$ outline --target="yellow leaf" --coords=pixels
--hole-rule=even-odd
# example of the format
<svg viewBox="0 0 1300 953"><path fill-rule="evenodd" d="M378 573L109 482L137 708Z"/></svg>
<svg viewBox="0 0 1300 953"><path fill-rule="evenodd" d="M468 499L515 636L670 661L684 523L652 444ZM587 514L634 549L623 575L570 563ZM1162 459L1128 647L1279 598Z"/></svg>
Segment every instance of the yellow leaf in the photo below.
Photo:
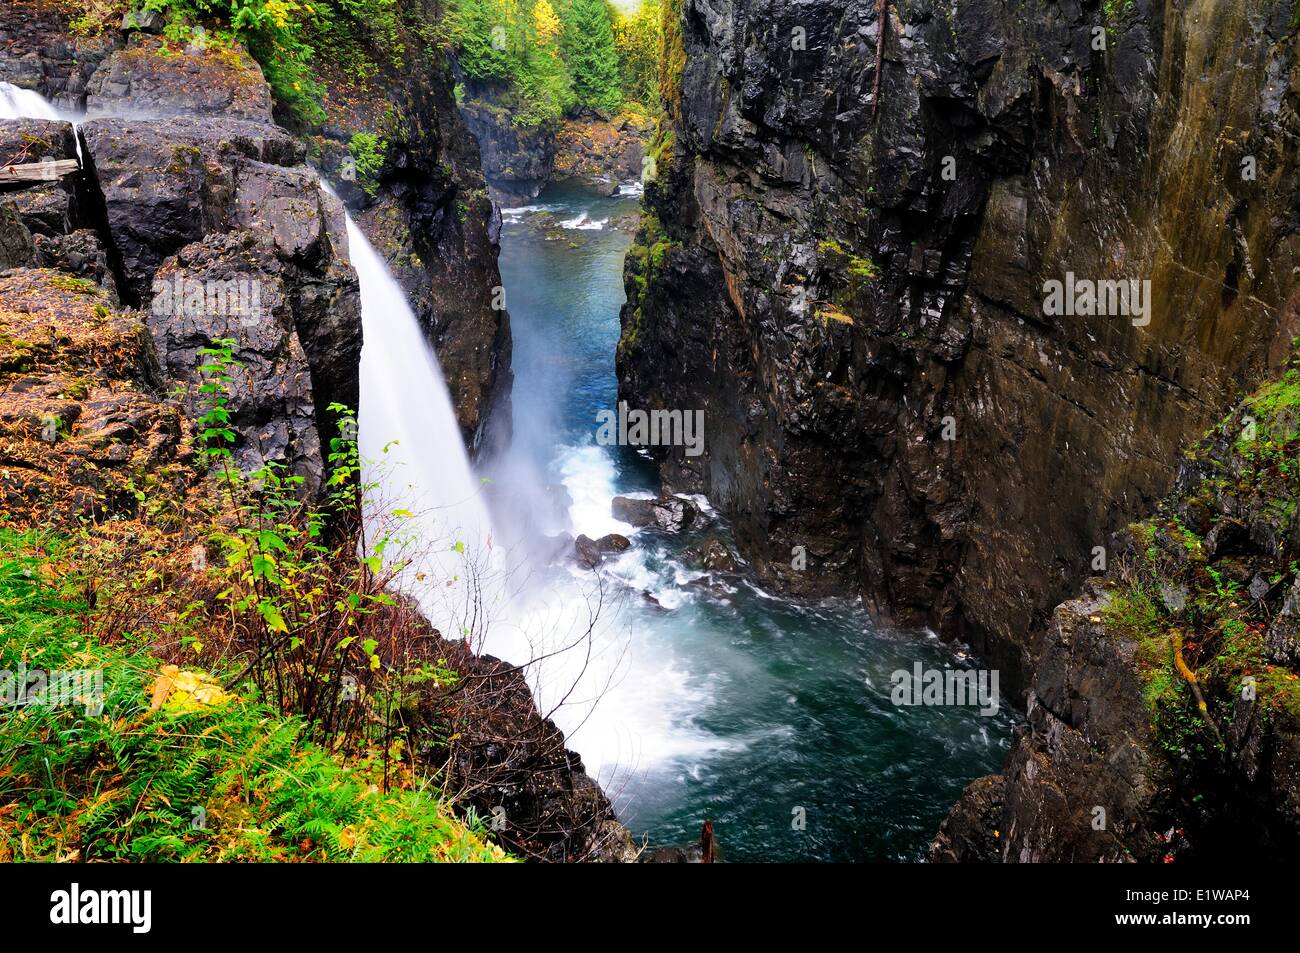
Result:
<svg viewBox="0 0 1300 953"><path fill-rule="evenodd" d="M165 674L157 677L152 687L151 694L151 710L158 710L164 703L172 691L174 684L172 679Z"/></svg>
<svg viewBox="0 0 1300 953"><path fill-rule="evenodd" d="M552 5L546 0L538 0L533 9L534 28L538 36L544 41L554 40L562 30L562 24Z"/></svg>

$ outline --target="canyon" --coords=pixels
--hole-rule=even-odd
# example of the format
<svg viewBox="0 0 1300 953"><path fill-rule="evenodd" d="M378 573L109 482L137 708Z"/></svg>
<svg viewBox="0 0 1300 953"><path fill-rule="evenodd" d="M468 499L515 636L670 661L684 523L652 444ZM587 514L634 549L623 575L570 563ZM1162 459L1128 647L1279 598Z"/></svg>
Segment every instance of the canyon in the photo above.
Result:
<svg viewBox="0 0 1300 953"><path fill-rule="evenodd" d="M137 476L194 500L202 356L241 310L161 304L163 290L255 283L265 321L244 324L230 412L239 469L281 462L315 495L329 485L340 407L361 402L362 292L348 215L400 289L445 382L460 445L488 483L501 540L563 554L537 571L551 593L570 593L575 546L583 578L614 586L635 652L607 712L566 722L519 669L428 623L406 599L391 607L393 630L413 629L476 686L456 712L455 779L491 779L465 800L482 817L503 805L522 831L501 840L530 859L633 861L641 850L630 831L684 844L716 820L722 857L986 862L1137 861L1294 856L1300 824L1300 519L1293 480L1299 418L1300 70L1292 5L1271 0L744 0L664 0L660 116L582 112L538 127L515 124L501 89L463 81L454 57L421 40L367 77L322 63L325 120L308 126L284 114L257 62L243 50L172 49L152 24L80 36L58 3L15 0L0 30L0 81L39 93L64 115L0 120L0 154L82 162L78 176L0 195L0 290L14 322L0 348L0 418L12 443L0 486L10 512L109 520L138 514ZM990 675L994 699L983 714L888 702L889 671ZM651 421L684 423L659 441L625 432L625 407ZM61 314L60 347L37 345L37 315ZM436 22L436 0L400 0L409 22ZM358 178L358 142L383 138L375 165ZM37 434L52 417L73 439L47 447ZM643 183L634 237L615 235ZM830 818L805 839L789 818ZM420 749L430 765L447 754L436 739ZM623 763L626 732L645 746ZM29 374L32 355L59 366Z"/></svg>
<svg viewBox="0 0 1300 953"><path fill-rule="evenodd" d="M651 147L658 173L646 189L646 215L628 260L619 359L620 397L635 406L703 409L710 424L703 456L657 451L666 487L705 494L732 520L740 549L770 586L809 596L857 590L880 618L965 642L1001 670L1005 688L1027 699L1032 721L1059 692L1145 725L1139 691L1096 695L1123 666L1093 659L1086 680L1061 660L1054 608L1077 593L1099 551L1116 558L1124 525L1149 513L1174 483L1181 453L1257 384L1280 374L1297 331L1296 304L1295 34L1289 4L1260 2L888 2L749 3L684 0L666 46L684 70L664 81L668 120ZM1080 745L1097 744L1097 726L1056 708L1051 727L1036 723L1017 751L1020 824L994 824L1004 805L983 786L965 821L1003 832L998 857L1047 860L1092 854L1087 829L1065 819L1080 807L1070 780L1090 759L1059 751L1063 729ZM1068 320L1045 310L1042 288L1070 272L1094 280L1150 280L1154 304L1148 327L1118 315ZM1049 779L1032 772L1045 749L1061 758ZM1028 843L1023 811L1056 840ZM1295 824L1289 795L1270 804ZM809 572L790 558L803 548Z"/></svg>

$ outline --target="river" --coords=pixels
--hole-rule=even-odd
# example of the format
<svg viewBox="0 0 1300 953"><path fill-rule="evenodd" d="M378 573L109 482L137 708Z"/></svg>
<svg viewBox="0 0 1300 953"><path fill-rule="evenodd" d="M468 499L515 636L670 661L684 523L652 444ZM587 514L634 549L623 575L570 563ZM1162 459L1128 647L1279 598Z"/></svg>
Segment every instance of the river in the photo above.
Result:
<svg viewBox="0 0 1300 953"><path fill-rule="evenodd" d="M926 669L971 668L976 660L924 633L878 630L855 601L798 602L774 596L747 579L714 579L693 568L683 553L702 533L672 537L634 530L609 514L615 494L651 495L657 488L654 467L634 449L596 445L597 412L616 407L614 360L623 295L622 264L631 236L614 223L638 210L634 194L610 198L568 185L549 187L531 207L505 211L500 264L514 335L514 443L505 476L564 486L568 527L594 538L615 531L631 537L634 547L601 566L609 591L625 595L604 608L615 617L603 638L621 640L618 675L595 708L576 719L555 718L615 802L623 823L655 845L694 842L706 817L712 819L721 856L733 861L918 861L947 810L968 782L1000 768L1015 720L1006 702L991 718L964 706L904 707L891 703L891 673L921 663ZM705 534L728 539L724 520L716 518Z"/></svg>

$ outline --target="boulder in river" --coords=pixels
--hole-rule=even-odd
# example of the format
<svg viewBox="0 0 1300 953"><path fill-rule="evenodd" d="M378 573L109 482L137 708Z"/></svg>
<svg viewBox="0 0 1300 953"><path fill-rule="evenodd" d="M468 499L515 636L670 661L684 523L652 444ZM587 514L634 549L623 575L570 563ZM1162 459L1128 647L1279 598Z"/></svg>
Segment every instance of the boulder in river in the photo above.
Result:
<svg viewBox="0 0 1300 953"><path fill-rule="evenodd" d="M712 863L716 861L716 847L711 820L706 819L703 826L699 843L680 846L670 846L647 849L641 856L640 863Z"/></svg>
<svg viewBox="0 0 1300 953"><path fill-rule="evenodd" d="M698 518L699 511L695 504L683 497L665 496L655 499L640 499L618 496L612 500L612 516L639 528L651 527L670 533L676 533L690 526Z"/></svg>
<svg viewBox="0 0 1300 953"><path fill-rule="evenodd" d="M594 568L602 562L607 554L625 551L631 544L627 537L617 534L609 534L597 540L593 540L585 535L579 535L574 541L575 557L579 564L587 568Z"/></svg>
<svg viewBox="0 0 1300 953"><path fill-rule="evenodd" d="M537 541L537 548L540 555L548 562L557 562L574 550L574 537L565 531L554 535L540 536Z"/></svg>

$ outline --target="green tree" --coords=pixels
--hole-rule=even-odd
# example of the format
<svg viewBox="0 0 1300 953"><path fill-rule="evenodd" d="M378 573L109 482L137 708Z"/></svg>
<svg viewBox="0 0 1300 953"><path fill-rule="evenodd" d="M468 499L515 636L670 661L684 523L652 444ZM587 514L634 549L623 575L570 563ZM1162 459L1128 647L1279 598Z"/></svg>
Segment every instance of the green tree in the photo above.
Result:
<svg viewBox="0 0 1300 953"><path fill-rule="evenodd" d="M561 55L558 37L561 30L561 24L548 0L538 0L531 21L523 24L526 51L517 84L524 106L516 118L517 122L529 125L558 119L574 105L575 99L571 77Z"/></svg>
<svg viewBox="0 0 1300 953"><path fill-rule="evenodd" d="M572 77L574 94L577 104L608 112L616 111L622 102L620 68L615 42L611 10L605 0L571 0L567 8L560 13L564 27L561 37L562 51Z"/></svg>
<svg viewBox="0 0 1300 953"><path fill-rule="evenodd" d="M659 50L662 34L660 1L656 0L642 0L640 7L632 14L618 14L614 22L615 43L620 65L623 96L649 107L657 106L659 98Z"/></svg>
<svg viewBox="0 0 1300 953"><path fill-rule="evenodd" d="M457 0L449 16L449 38L458 51L458 60L466 75L473 79L483 81L513 82L519 74L519 59L517 55L517 45L511 42L512 23L506 3L501 0Z"/></svg>

